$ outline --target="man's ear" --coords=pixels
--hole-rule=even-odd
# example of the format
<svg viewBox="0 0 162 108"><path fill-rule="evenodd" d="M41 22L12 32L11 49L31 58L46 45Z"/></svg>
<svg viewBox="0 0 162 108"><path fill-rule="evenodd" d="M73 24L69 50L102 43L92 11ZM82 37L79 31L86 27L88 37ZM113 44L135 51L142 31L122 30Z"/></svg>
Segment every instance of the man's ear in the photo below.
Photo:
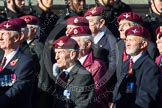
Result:
<svg viewBox="0 0 162 108"><path fill-rule="evenodd" d="M72 61L75 57L76 59L77 54L76 51L71 51L70 54L70 58Z"/></svg>
<svg viewBox="0 0 162 108"><path fill-rule="evenodd" d="M141 45L141 49L143 49L147 48L148 44L148 41L144 40Z"/></svg>
<svg viewBox="0 0 162 108"><path fill-rule="evenodd" d="M105 19L100 19L100 28L102 28L105 24Z"/></svg>
<svg viewBox="0 0 162 108"><path fill-rule="evenodd" d="M19 39L20 37L20 43L24 42L25 40L25 36L24 32L21 32L20 35Z"/></svg>
<svg viewBox="0 0 162 108"><path fill-rule="evenodd" d="M92 44L93 43L89 40L87 40L86 45L87 43L86 47L88 48L91 48Z"/></svg>

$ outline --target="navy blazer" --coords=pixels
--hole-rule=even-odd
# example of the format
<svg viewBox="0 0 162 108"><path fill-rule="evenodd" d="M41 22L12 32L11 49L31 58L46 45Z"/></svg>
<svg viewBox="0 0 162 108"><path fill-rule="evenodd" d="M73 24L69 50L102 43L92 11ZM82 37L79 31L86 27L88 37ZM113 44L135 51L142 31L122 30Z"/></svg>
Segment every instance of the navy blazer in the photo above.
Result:
<svg viewBox="0 0 162 108"><path fill-rule="evenodd" d="M160 85L159 87L160 79L160 72L157 66L147 53L146 53L135 62L132 67L133 73L133 75L129 76L128 77L127 71L128 73L128 68L129 60L123 63L123 66L121 76L116 85L113 92L113 97L116 107L117 108L158 108L158 104L160 97L159 99L160 93ZM127 91L130 90L131 87L131 93ZM130 85L131 83L131 86Z"/></svg>
<svg viewBox="0 0 162 108"><path fill-rule="evenodd" d="M32 87L32 83L34 75L33 69L32 60L31 58L25 55L19 50L14 56L11 60L6 66L0 73L0 76L8 75L13 74L15 74L16 79L12 86L2 87L1 85L0 90L0 91L4 91L0 93L0 108L31 108L31 101ZM16 62L12 64L13 61L15 61ZM2 55L0 56L2 56L1 58L4 56Z"/></svg>

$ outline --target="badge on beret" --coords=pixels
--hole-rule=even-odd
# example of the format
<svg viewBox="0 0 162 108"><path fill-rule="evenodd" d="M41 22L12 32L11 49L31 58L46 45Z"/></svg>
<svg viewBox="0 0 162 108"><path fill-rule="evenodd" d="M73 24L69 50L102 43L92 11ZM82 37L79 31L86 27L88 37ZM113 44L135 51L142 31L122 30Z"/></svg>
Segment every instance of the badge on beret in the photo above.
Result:
<svg viewBox="0 0 162 108"><path fill-rule="evenodd" d="M78 30L76 29L74 29L74 33L75 35L78 34Z"/></svg>
<svg viewBox="0 0 162 108"><path fill-rule="evenodd" d="M27 16L24 20L27 22L31 21L30 20L29 16L28 18Z"/></svg>
<svg viewBox="0 0 162 108"><path fill-rule="evenodd" d="M78 18L75 18L74 21L74 23L78 23Z"/></svg>
<svg viewBox="0 0 162 108"><path fill-rule="evenodd" d="M127 13L124 15L123 15L126 19L130 17L131 16Z"/></svg>
<svg viewBox="0 0 162 108"><path fill-rule="evenodd" d="M135 35L138 31L135 29L131 31L134 33Z"/></svg>
<svg viewBox="0 0 162 108"><path fill-rule="evenodd" d="M64 43L61 39L57 44L57 45L62 47L64 44Z"/></svg>
<svg viewBox="0 0 162 108"><path fill-rule="evenodd" d="M11 24L10 26L7 22L4 26L6 28L12 27L11 26Z"/></svg>

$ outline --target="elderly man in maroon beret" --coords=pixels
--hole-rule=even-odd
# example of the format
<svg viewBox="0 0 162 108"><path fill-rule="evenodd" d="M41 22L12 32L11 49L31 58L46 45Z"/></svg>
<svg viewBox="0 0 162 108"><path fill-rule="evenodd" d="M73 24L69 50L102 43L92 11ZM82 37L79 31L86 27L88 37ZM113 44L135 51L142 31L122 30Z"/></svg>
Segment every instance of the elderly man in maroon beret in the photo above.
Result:
<svg viewBox="0 0 162 108"><path fill-rule="evenodd" d="M117 41L116 52L117 57L116 60L116 73L117 79L119 79L121 75L122 68L122 64L129 58L129 55L126 54L125 42L126 38L125 31L130 28L134 26L138 26L143 24L143 21L141 16L136 13L132 12L125 12L121 14L120 15L117 19L118 25L119 23L119 27L118 29L120 33L119 40ZM153 42L149 41L149 43L147 49L147 50L151 57L152 58L154 59L156 55L157 51L157 50Z"/></svg>
<svg viewBox="0 0 162 108"><path fill-rule="evenodd" d="M114 104L112 108L154 108L158 108L159 103L160 99L159 97L160 95L160 85L159 87L160 79L160 73L158 68L154 61L151 59L147 52L148 40L150 37L149 33L144 27L140 26L135 26L126 30L126 52L130 57L122 66L122 72L120 78L117 83L113 92L113 98Z"/></svg>
<svg viewBox="0 0 162 108"><path fill-rule="evenodd" d="M79 56L78 58L81 63L91 74L94 80L95 84L95 95L92 101L94 104L94 108L99 108L97 107L104 108L108 108L108 95L104 95L106 96L101 98L101 95L108 94L106 93L107 87L107 74L106 76L107 69L106 65L102 60L95 57L94 56L92 46L93 42L92 39L91 32L88 26L79 26L81 27L77 27L73 28L69 34L69 35L72 39L76 40L80 48L79 53L80 51Z"/></svg>
<svg viewBox="0 0 162 108"><path fill-rule="evenodd" d="M27 43L30 44L28 43L33 44L35 44L31 42L38 37L39 37L40 33L39 35L39 19L37 17L30 15L25 15L27 16L23 16L19 18L22 19L26 22L28 30L28 33L26 39L27 37Z"/></svg>
<svg viewBox="0 0 162 108"><path fill-rule="evenodd" d="M66 34L68 37L68 33L71 32L72 29L76 27L83 26L84 27L85 26L89 26L89 22L88 21L85 17L79 16L75 16L68 18L66 21L67 24L66 29Z"/></svg>
<svg viewBox="0 0 162 108"><path fill-rule="evenodd" d="M95 57L102 59L106 64L106 65L108 68L109 75L108 77L108 81L110 81L110 79L113 83L114 81L115 80L111 80L111 79L115 72L116 68L115 69L116 57L116 53L115 49L116 43L116 39L111 32L105 25L105 21L104 17L105 13L104 13L105 11L103 7L94 7L90 9L84 14L84 16L89 22L89 27L92 33L93 38L94 46L93 45L94 53ZM108 88L112 88L113 85L111 85L112 83L110 82L108 82Z"/></svg>
<svg viewBox="0 0 162 108"><path fill-rule="evenodd" d="M75 40L70 38L66 36L63 36L53 42L54 51L55 53L55 58L59 68L60 68L60 72L57 77L56 80L56 85L55 90L53 93L53 95L57 97L56 99L55 108L77 108L75 107L82 108L93 108L91 100L92 101L94 94L94 82L92 77L90 73L82 66L78 60L79 52L79 46Z"/></svg>
<svg viewBox="0 0 162 108"><path fill-rule="evenodd" d="M21 30L21 26L18 21L16 22L12 20L8 20L0 24L0 48L4 50L4 54L0 56L1 63L0 66L0 107L3 108L11 108L9 107L18 108L31 108L31 104L32 86L34 74L33 70L32 59L26 55L24 55L21 51L19 47L20 45L20 39L22 35Z"/></svg>

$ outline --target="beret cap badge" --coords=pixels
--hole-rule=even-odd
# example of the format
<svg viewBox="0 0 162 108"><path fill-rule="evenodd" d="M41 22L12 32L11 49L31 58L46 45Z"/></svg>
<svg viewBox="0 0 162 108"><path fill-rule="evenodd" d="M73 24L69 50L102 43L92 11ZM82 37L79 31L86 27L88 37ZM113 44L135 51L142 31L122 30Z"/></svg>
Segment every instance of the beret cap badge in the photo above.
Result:
<svg viewBox="0 0 162 108"><path fill-rule="evenodd" d="M61 40L56 44L61 47L64 45L64 42Z"/></svg>
<svg viewBox="0 0 162 108"><path fill-rule="evenodd" d="M11 24L10 26L7 22L4 26L6 28L12 27L11 26Z"/></svg>
<svg viewBox="0 0 162 108"><path fill-rule="evenodd" d="M74 23L78 23L78 18L75 18L74 21Z"/></svg>
<svg viewBox="0 0 162 108"><path fill-rule="evenodd" d="M123 15L126 19L130 17L131 16L127 13L124 15Z"/></svg>

